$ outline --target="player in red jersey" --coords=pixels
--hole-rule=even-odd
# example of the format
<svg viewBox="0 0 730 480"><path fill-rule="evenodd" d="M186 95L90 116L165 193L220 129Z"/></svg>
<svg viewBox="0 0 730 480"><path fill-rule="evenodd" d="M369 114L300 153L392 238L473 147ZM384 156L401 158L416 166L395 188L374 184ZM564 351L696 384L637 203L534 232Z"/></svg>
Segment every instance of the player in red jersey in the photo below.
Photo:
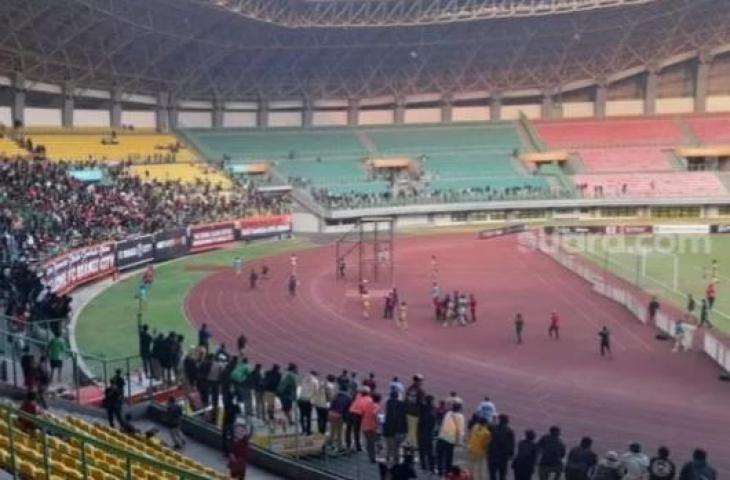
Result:
<svg viewBox="0 0 730 480"><path fill-rule="evenodd" d="M552 339L559 340L559 325L560 321L559 316L556 311L552 311L550 318L550 323L548 331L549 337Z"/></svg>

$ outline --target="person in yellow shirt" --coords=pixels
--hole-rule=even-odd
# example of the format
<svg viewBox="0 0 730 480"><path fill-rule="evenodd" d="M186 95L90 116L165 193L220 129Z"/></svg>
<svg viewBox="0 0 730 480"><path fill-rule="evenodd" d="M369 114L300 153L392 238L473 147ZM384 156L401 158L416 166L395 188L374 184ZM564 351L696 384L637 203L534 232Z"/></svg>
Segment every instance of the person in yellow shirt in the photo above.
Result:
<svg viewBox="0 0 730 480"><path fill-rule="evenodd" d="M468 447L469 464L472 472L473 480L487 480L487 457L491 436L486 419L480 417L472 427L469 434Z"/></svg>

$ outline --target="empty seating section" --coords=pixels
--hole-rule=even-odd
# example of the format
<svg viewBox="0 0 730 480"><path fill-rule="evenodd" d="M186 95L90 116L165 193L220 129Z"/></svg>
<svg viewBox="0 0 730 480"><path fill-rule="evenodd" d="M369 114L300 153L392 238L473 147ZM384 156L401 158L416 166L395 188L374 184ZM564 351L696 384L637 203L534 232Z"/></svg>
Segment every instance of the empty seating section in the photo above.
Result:
<svg viewBox="0 0 730 480"><path fill-rule="evenodd" d="M368 154L357 138L354 131L347 129L330 128L326 129L294 130L290 129L274 130L238 130L234 129L222 131L210 130L188 130L187 135L209 159L216 161L226 156L237 162L252 162L282 160L320 159L331 158L354 160L364 158Z"/></svg>
<svg viewBox="0 0 730 480"><path fill-rule="evenodd" d="M690 117L688 120L692 130L700 143L707 144L730 143L730 116L701 116L697 117Z"/></svg>
<svg viewBox="0 0 730 480"><path fill-rule="evenodd" d="M33 145L43 145L46 150L46 155L52 160L65 160L72 161L89 159L115 161L137 161L160 160L180 162L192 162L197 160L194 153L182 145L177 151L173 151L174 147L179 144L179 140L173 135L150 133L135 133L131 132L117 133L112 143L110 131L93 133L89 132L79 133L72 131L60 131L56 132L42 131L37 132L29 131L24 135L32 140Z"/></svg>
<svg viewBox="0 0 730 480"><path fill-rule="evenodd" d="M709 172L661 172L655 173L596 174L592 175L576 175L572 177L578 188L582 190L585 197L612 197L638 198L651 197L720 197L728 195L728 191L715 173Z"/></svg>
<svg viewBox="0 0 730 480"><path fill-rule="evenodd" d="M543 141L551 148L623 147L629 146L670 145L674 146L682 144L683 133L679 124L673 117L664 118L624 119L623 118L599 120L570 120L549 122L545 121L535 122L538 132Z"/></svg>
<svg viewBox="0 0 730 480"><path fill-rule="evenodd" d="M595 173L614 172L624 172L637 171L641 172L652 171L666 171L672 169L669 159L670 152L654 147L614 147L610 148L584 148L577 150L587 172Z"/></svg>
<svg viewBox="0 0 730 480"><path fill-rule="evenodd" d="M9 157L24 156L28 155L29 152L23 148L19 147L16 142L10 139L4 137L0 137L0 155Z"/></svg>
<svg viewBox="0 0 730 480"><path fill-rule="evenodd" d="M219 185L225 190L232 188L232 183L230 179L210 165L201 163L172 163L170 164L138 164L130 166L128 170L130 175L138 177L143 181L156 181L160 182L173 181L179 181L185 184L194 184L199 181L209 183L214 186Z"/></svg>
<svg viewBox="0 0 730 480"><path fill-rule="evenodd" d="M50 434L46 435L30 431L27 425L22 428L19 420L11 413L12 418L9 426L7 420L7 407L0 407L0 457L1 469L13 471L13 450L15 454L15 470L26 480L46 479L57 480L81 480L85 478L96 480L115 480L127 478L127 469L131 467L132 477L136 480L171 480L179 478L182 473L188 478L223 479L228 477L218 472L155 442L136 437L129 436L108 427L89 423L74 417L63 419L53 416L46 418ZM47 456L44 455L43 436L47 438ZM52 475L46 477L46 464ZM10 434L12 428L12 447ZM82 445L82 438L86 439Z"/></svg>

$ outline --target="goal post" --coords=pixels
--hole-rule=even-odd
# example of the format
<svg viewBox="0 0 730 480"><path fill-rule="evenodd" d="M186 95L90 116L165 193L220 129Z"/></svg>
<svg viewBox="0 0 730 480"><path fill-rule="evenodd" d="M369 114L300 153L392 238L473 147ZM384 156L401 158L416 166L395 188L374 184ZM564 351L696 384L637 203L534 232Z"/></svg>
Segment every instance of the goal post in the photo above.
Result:
<svg viewBox="0 0 730 480"><path fill-rule="evenodd" d="M357 280L358 284L366 280L370 283L380 283L389 286L393 283L394 263L394 217L362 217L344 234L336 241L335 256L335 274L337 281ZM341 269L344 264L345 277L341 273Z"/></svg>

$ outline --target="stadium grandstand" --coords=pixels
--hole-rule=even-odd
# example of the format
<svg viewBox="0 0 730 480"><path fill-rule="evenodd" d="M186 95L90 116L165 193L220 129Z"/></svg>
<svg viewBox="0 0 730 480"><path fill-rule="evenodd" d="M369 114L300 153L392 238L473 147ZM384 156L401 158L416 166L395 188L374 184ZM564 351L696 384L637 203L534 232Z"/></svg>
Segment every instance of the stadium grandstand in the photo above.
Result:
<svg viewBox="0 0 730 480"><path fill-rule="evenodd" d="M730 3L726 0L5 0L0 3L0 386L0 477L57 480L276 478L326 480L392 478L591 480L656 478L704 480L730 475L726 382L730 375L730 305L726 303L730 228ZM671 476L662 448L671 449ZM583 241L598 250L574 250Z"/></svg>

